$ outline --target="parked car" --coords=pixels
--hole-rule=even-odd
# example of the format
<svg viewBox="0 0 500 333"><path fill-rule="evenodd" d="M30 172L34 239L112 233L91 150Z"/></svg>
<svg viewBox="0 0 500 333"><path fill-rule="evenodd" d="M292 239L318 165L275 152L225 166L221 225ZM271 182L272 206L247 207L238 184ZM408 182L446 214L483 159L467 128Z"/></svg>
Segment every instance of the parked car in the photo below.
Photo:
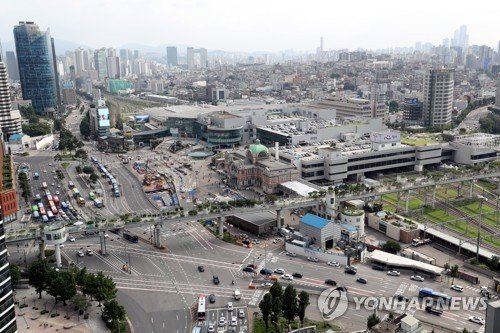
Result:
<svg viewBox="0 0 500 333"><path fill-rule="evenodd" d="M274 272L270 269L264 268L260 270L260 274L265 275L270 275Z"/></svg>
<svg viewBox="0 0 500 333"><path fill-rule="evenodd" d="M296 272L297 273L293 273L292 276L295 278L301 278L304 276L300 273Z"/></svg>
<svg viewBox="0 0 500 333"><path fill-rule="evenodd" d="M232 302L228 302L227 305L227 310L229 311L233 311L233 306Z"/></svg>
<svg viewBox="0 0 500 333"><path fill-rule="evenodd" d="M71 236L67 238L69 239L68 240L71 242L75 242L76 241L75 237Z"/></svg>
<svg viewBox="0 0 500 333"><path fill-rule="evenodd" d="M395 270L390 270L392 271L388 271L387 274L387 275L394 276L400 276L400 272Z"/></svg>
<svg viewBox="0 0 500 333"><path fill-rule="evenodd" d="M367 284L367 280L364 278L358 278L356 281L363 284Z"/></svg>
<svg viewBox="0 0 500 333"><path fill-rule="evenodd" d="M420 282L424 282L425 279L422 277L418 275L414 275L410 277L411 279L412 280Z"/></svg>
<svg viewBox="0 0 500 333"><path fill-rule="evenodd" d="M282 275L283 274L285 274L285 270L281 268L278 268L274 270L274 273Z"/></svg>
<svg viewBox="0 0 500 333"><path fill-rule="evenodd" d="M244 309L240 308L239 310L238 308L238 317L241 319L245 318L245 314Z"/></svg>
<svg viewBox="0 0 500 333"><path fill-rule="evenodd" d="M218 326L220 327L224 327L226 323L225 318L226 317L221 317L219 318L219 322Z"/></svg>
<svg viewBox="0 0 500 333"><path fill-rule="evenodd" d="M286 255L292 257L296 257L296 253L292 252L288 252L287 250Z"/></svg>
<svg viewBox="0 0 500 333"><path fill-rule="evenodd" d="M308 257L307 260L313 262L317 262L320 260L318 258L314 257Z"/></svg>
<svg viewBox="0 0 500 333"><path fill-rule="evenodd" d="M371 267L373 268L371 269L381 271L385 271L385 268L383 266L375 265Z"/></svg>
<svg viewBox="0 0 500 333"><path fill-rule="evenodd" d="M327 279L326 281L325 279L325 284L333 286L336 286L337 285L336 281L335 281L331 279Z"/></svg>
<svg viewBox="0 0 500 333"><path fill-rule="evenodd" d="M327 262L327 265L334 267L340 267L340 264L338 262L334 261L331 261Z"/></svg>
<svg viewBox="0 0 500 333"><path fill-rule="evenodd" d="M471 316L467 319L470 321L478 324L483 325L485 324L485 320L482 318L475 316Z"/></svg>

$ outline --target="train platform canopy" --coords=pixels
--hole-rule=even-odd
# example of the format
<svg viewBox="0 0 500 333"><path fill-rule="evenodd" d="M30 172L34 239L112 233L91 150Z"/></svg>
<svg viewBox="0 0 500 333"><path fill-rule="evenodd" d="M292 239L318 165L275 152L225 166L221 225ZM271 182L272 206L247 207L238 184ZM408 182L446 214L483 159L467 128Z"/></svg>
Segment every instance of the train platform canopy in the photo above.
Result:
<svg viewBox="0 0 500 333"><path fill-rule="evenodd" d="M304 197L309 197L309 193L322 190L321 187L318 186L314 184L308 183L310 182L295 180L297 181L290 181L280 184L281 189L286 193L298 195Z"/></svg>
<svg viewBox="0 0 500 333"><path fill-rule="evenodd" d="M444 270L444 268L437 266L425 263L411 259L402 257L379 250L376 250L366 256L373 261L388 265L388 266L395 267L411 269L416 269L420 271L440 276Z"/></svg>

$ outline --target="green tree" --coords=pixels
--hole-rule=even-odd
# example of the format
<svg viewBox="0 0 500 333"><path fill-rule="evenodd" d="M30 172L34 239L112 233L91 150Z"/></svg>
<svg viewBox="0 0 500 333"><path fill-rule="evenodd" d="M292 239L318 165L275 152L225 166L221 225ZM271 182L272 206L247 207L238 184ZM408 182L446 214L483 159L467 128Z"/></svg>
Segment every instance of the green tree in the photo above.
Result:
<svg viewBox="0 0 500 333"><path fill-rule="evenodd" d="M290 284L285 288L283 295L283 303L282 301L283 315L285 319L287 319L289 325L291 321L293 321L298 311L297 296L297 292L295 288Z"/></svg>
<svg viewBox="0 0 500 333"><path fill-rule="evenodd" d="M96 183L99 178L98 175L94 172L93 171L89 178L93 183Z"/></svg>
<svg viewBox="0 0 500 333"><path fill-rule="evenodd" d="M367 328L370 329L374 326L380 323L380 319L375 313L371 315L367 318Z"/></svg>
<svg viewBox="0 0 500 333"><path fill-rule="evenodd" d="M47 280L49 273L49 267L47 261L39 257L29 266L28 270L28 274L29 284L34 287L36 291L39 295L39 299L41 299L41 295L42 291L46 290L47 284Z"/></svg>
<svg viewBox="0 0 500 333"><path fill-rule="evenodd" d="M110 324L111 328L116 329L119 327L121 321L124 321L126 318L126 313L124 307L118 303L115 299L105 302L104 307L103 314L103 318Z"/></svg>
<svg viewBox="0 0 500 333"><path fill-rule="evenodd" d="M80 130L80 134L84 137L90 137L91 133L90 120L90 116L89 111L87 111L80 124L79 128Z"/></svg>
<svg viewBox="0 0 500 333"><path fill-rule="evenodd" d="M10 267L11 281L12 285L16 286L19 282L21 277L21 272L20 267L14 264L10 264L9 269Z"/></svg>
<svg viewBox="0 0 500 333"><path fill-rule="evenodd" d="M50 271L47 292L56 299L56 304L60 299L66 306L66 301L72 298L76 293L76 284L74 276L72 272L68 271Z"/></svg>
<svg viewBox="0 0 500 333"><path fill-rule="evenodd" d="M22 125L22 132L30 136L37 136L46 135L51 133L51 126L48 124L44 122L39 122L41 123L31 123Z"/></svg>
<svg viewBox="0 0 500 333"><path fill-rule="evenodd" d="M82 293L91 297L91 301L97 292L98 286L97 284L96 275L92 273L87 273L83 278L83 282L81 286L82 289Z"/></svg>
<svg viewBox="0 0 500 333"><path fill-rule="evenodd" d="M259 307L261 311L263 320L265 325L266 331L267 332L269 325L269 320L271 313L272 303L272 297L270 293L266 293L263 298L259 303Z"/></svg>
<svg viewBox="0 0 500 333"><path fill-rule="evenodd" d="M88 156L87 152L83 149L77 149L75 152L75 158L81 159L82 161L87 160Z"/></svg>
<svg viewBox="0 0 500 333"><path fill-rule="evenodd" d="M454 278L458 277L459 270L459 266L455 264L456 265L453 265L450 269L450 275L452 278L452 285L454 282Z"/></svg>
<svg viewBox="0 0 500 333"><path fill-rule="evenodd" d="M73 296L71 300L72 302L75 306L76 307L83 312L84 312L89 308L91 304L88 299L86 295L78 294L77 294Z"/></svg>
<svg viewBox="0 0 500 333"><path fill-rule="evenodd" d="M389 102L389 111L392 112L396 112L398 110L399 106L398 102L394 100L393 100Z"/></svg>
<svg viewBox="0 0 500 333"><path fill-rule="evenodd" d="M54 119L54 130L56 131L60 131L63 126L63 121L60 119Z"/></svg>
<svg viewBox="0 0 500 333"><path fill-rule="evenodd" d="M399 242L392 240L388 240L382 247L383 250L390 253L394 253L394 254L401 250L401 246L399 243Z"/></svg>
<svg viewBox="0 0 500 333"><path fill-rule="evenodd" d="M84 267L80 269L78 268L76 268L74 272L75 276L75 281L78 286L83 287L84 283L85 285L85 280L88 274L86 267Z"/></svg>
<svg viewBox="0 0 500 333"><path fill-rule="evenodd" d="M95 171L94 170L92 166L87 166L89 165L85 166L82 169L83 173L87 174L91 174Z"/></svg>
<svg viewBox="0 0 500 333"><path fill-rule="evenodd" d="M117 290L116 291L116 286L114 282L110 277L106 276L101 272L98 272L95 278L95 282L97 286L96 293L95 291L94 298L99 302L99 306L101 306L101 303L115 298Z"/></svg>
<svg viewBox="0 0 500 333"><path fill-rule="evenodd" d="M271 318L270 316L271 321L275 326L277 331L278 324L282 313L283 291L281 286L279 282L276 281L272 286L270 289L270 293L272 297Z"/></svg>
<svg viewBox="0 0 500 333"><path fill-rule="evenodd" d="M300 320L302 324L304 323L305 315L307 306L310 304L309 298L309 294L305 291L301 291L298 296L298 306L297 313Z"/></svg>

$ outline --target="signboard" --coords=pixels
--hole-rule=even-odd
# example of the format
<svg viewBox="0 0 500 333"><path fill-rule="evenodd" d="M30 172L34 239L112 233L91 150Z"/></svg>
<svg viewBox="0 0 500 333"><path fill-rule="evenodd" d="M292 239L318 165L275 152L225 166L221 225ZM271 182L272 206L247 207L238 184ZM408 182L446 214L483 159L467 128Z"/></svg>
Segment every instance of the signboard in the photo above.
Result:
<svg viewBox="0 0 500 333"><path fill-rule="evenodd" d="M400 132L392 132L388 131L386 132L377 132L371 133L370 138L372 142L377 143L384 143L399 142L400 140Z"/></svg>
<svg viewBox="0 0 500 333"><path fill-rule="evenodd" d="M149 123L150 119L150 116L148 115L136 115L135 118L135 122L138 123Z"/></svg>
<svg viewBox="0 0 500 333"><path fill-rule="evenodd" d="M108 108L100 108L99 107L97 116L98 114L99 127L109 127L110 125L109 112Z"/></svg>
<svg viewBox="0 0 500 333"><path fill-rule="evenodd" d="M179 133L179 132L178 128L170 128L170 131L171 135L178 135Z"/></svg>

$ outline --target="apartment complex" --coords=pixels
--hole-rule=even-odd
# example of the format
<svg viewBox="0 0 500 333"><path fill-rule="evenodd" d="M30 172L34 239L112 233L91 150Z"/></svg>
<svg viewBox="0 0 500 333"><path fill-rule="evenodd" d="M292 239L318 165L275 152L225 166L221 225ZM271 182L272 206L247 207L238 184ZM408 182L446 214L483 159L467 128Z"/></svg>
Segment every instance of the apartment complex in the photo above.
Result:
<svg viewBox="0 0 500 333"><path fill-rule="evenodd" d="M20 114L18 110L12 110L11 99L9 90L9 86L7 72L4 62L2 62L2 56L0 53L0 131L5 134L7 138L13 134L18 134L22 132L21 123L21 118Z"/></svg>
<svg viewBox="0 0 500 333"><path fill-rule="evenodd" d="M357 98L338 99L330 98L325 99L311 105L312 107L319 108L335 109L338 118L379 118L384 116L388 112L388 108L384 101L382 101L378 98L374 98L372 100Z"/></svg>

